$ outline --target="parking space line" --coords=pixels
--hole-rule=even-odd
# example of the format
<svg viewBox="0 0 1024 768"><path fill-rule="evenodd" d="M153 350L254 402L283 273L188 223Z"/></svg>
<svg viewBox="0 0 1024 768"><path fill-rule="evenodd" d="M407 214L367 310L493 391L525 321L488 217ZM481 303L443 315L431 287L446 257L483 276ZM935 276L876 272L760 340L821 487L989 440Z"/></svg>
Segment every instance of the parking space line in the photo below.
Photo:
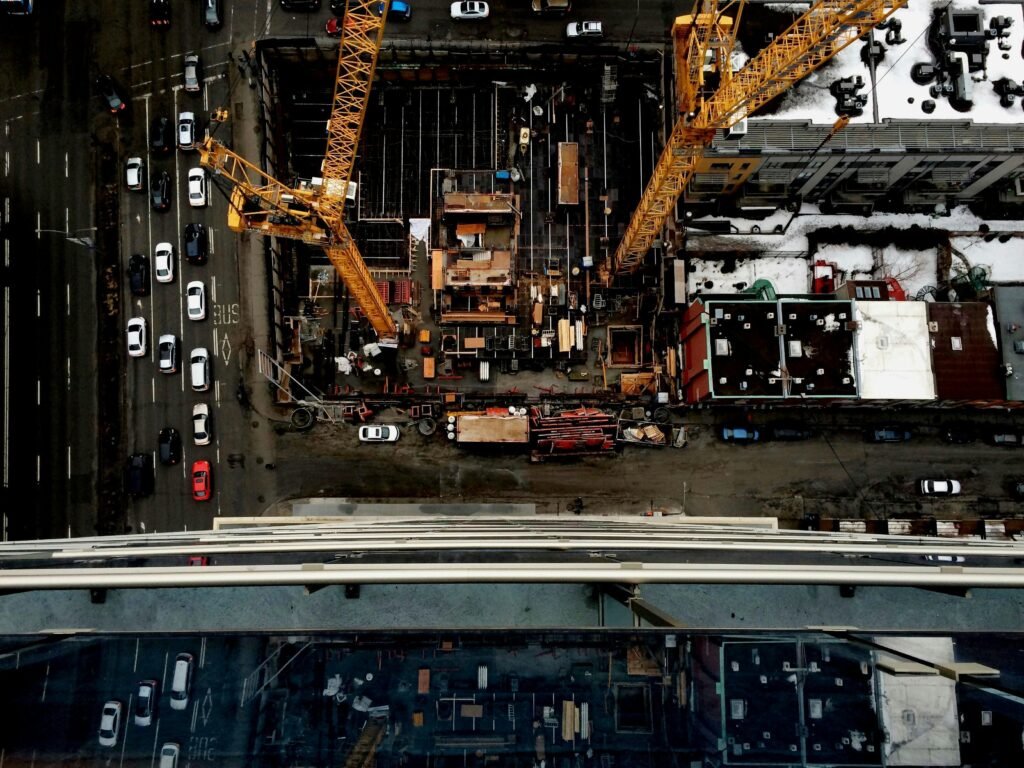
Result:
<svg viewBox="0 0 1024 768"><path fill-rule="evenodd" d="M66 315L70 317L71 312L70 299L70 283L66 283Z"/></svg>
<svg viewBox="0 0 1024 768"><path fill-rule="evenodd" d="M38 138L36 141L36 157L37 165L41 163L41 143Z"/></svg>
<svg viewBox="0 0 1024 768"><path fill-rule="evenodd" d="M45 703L46 699L46 695L48 687L48 682L50 667L48 663L45 668L42 693L40 701Z"/></svg>
<svg viewBox="0 0 1024 768"><path fill-rule="evenodd" d="M211 292L210 290L211 298L211 305L216 303L217 300L216 295L217 290L216 277L212 274L210 278Z"/></svg>
<svg viewBox="0 0 1024 768"><path fill-rule="evenodd" d="M70 480L71 478L71 463L72 459L71 452L71 447L69 443L66 447L67 459L67 479Z"/></svg>
<svg viewBox="0 0 1024 768"><path fill-rule="evenodd" d="M65 178L69 178L69 153L65 151Z"/></svg>
<svg viewBox="0 0 1024 768"><path fill-rule="evenodd" d="M136 640L132 671L134 675L138 668L139 651L140 645L140 640L138 637Z"/></svg>

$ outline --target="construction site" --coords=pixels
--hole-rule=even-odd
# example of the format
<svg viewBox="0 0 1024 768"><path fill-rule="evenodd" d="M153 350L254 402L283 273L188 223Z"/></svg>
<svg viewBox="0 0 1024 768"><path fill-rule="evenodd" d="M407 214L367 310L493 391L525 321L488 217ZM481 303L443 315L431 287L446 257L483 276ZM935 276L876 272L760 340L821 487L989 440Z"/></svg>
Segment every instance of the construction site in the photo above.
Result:
<svg viewBox="0 0 1024 768"><path fill-rule="evenodd" d="M280 406L298 408L297 422L394 420L430 435L443 432L441 415L530 418L532 456L601 453L627 444L684 445L686 437L669 423L678 409L726 398L730 404L814 399L818 404L875 403L1017 405L1016 337L1024 319L1012 298L1018 276L1008 256L1017 241L1020 133L1016 126L953 121L943 111L993 113L988 102L1013 103L1005 83L988 85L989 67L1002 71L1021 30L1012 20L978 11L907 12L902 1L825 3L802 15L709 0L676 19L662 46L564 48L553 44L461 45L442 52L414 41L387 39L381 22L350 3L335 73L333 43L269 39L257 41L264 170L239 173L226 148L212 148L206 164L232 183L233 229L263 231L270 284L272 345L259 351L260 369ZM906 117L882 97L882 84L896 89L914 45L933 61L914 68L918 83L927 69L935 97L923 116ZM948 353L936 334L947 309L967 324ZM836 96L831 115L798 94L828 85ZM950 38L950 23L982 30L969 40ZM981 373L968 383L956 369Z"/></svg>

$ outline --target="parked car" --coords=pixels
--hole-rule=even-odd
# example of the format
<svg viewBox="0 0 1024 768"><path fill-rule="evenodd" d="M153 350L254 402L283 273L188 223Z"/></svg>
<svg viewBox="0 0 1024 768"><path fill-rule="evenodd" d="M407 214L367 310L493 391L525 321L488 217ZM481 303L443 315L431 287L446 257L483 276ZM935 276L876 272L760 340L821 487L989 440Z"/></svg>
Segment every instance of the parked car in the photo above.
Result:
<svg viewBox="0 0 1024 768"><path fill-rule="evenodd" d="M780 424L771 425L768 431L771 439L778 441L798 441L808 439L814 436L814 430L795 424Z"/></svg>
<svg viewBox="0 0 1024 768"><path fill-rule="evenodd" d="M105 74L99 76L95 82L100 94L104 101L109 112L115 115L119 115L125 112L127 108L127 102L120 88L110 76Z"/></svg>
<svg viewBox="0 0 1024 768"><path fill-rule="evenodd" d="M189 111L179 113L178 120L178 147L182 150L189 150L194 149L196 137L196 125L194 112Z"/></svg>
<svg viewBox="0 0 1024 768"><path fill-rule="evenodd" d="M965 562L965 557L958 555L926 555L925 559L932 562L955 563L961 563Z"/></svg>
<svg viewBox="0 0 1024 768"><path fill-rule="evenodd" d="M153 491L154 483L153 463L151 455L147 453L135 453L129 456L125 470L125 488L129 496L136 497L142 497L150 495Z"/></svg>
<svg viewBox="0 0 1024 768"><path fill-rule="evenodd" d="M603 36L603 31L602 22L598 21L583 21L581 22L570 22L566 28L566 36L569 38L578 38L582 37L595 38L599 38Z"/></svg>
<svg viewBox="0 0 1024 768"><path fill-rule="evenodd" d="M398 440L400 436L400 431L398 427L393 425L364 425L359 428L358 435L359 440L365 442L394 442Z"/></svg>
<svg viewBox="0 0 1024 768"><path fill-rule="evenodd" d="M1024 480L1016 480L1012 482L1010 490L1013 498L1019 501L1024 501Z"/></svg>
<svg viewBox="0 0 1024 768"><path fill-rule="evenodd" d="M183 64L183 69L184 91L192 93L201 91L202 72L201 67L200 58L197 54L191 53L184 56Z"/></svg>
<svg viewBox="0 0 1024 768"><path fill-rule="evenodd" d="M193 207L205 207L207 204L207 179L205 171L201 168L193 168L188 171L188 188L189 204Z"/></svg>
<svg viewBox="0 0 1024 768"><path fill-rule="evenodd" d="M223 12L221 0L202 0L203 4L203 22L207 29L212 31L219 29L223 23Z"/></svg>
<svg viewBox="0 0 1024 768"><path fill-rule="evenodd" d="M190 223L185 226L184 233L185 256L188 261L193 264L200 265L206 263L207 257L207 236L205 226L199 223Z"/></svg>
<svg viewBox="0 0 1024 768"><path fill-rule="evenodd" d="M459 2L453 2L450 7L451 18L457 20L473 20L484 19L489 16L489 8L488 3L481 0L462 0Z"/></svg>
<svg viewBox="0 0 1024 768"><path fill-rule="evenodd" d="M723 441L739 444L749 444L760 440L760 432L756 429L745 427L723 426L720 433Z"/></svg>
<svg viewBox="0 0 1024 768"><path fill-rule="evenodd" d="M169 154L172 148L171 123L169 118L165 116L158 116L151 121L149 143L150 141L150 152L157 154Z"/></svg>
<svg viewBox="0 0 1024 768"><path fill-rule="evenodd" d="M157 282L164 283L168 283L173 282L175 270L173 247L171 243L167 242L161 242L156 245L154 253L154 269Z"/></svg>
<svg viewBox="0 0 1024 768"><path fill-rule="evenodd" d="M151 204L154 211L161 212L167 212L170 208L171 182L170 177L167 171L161 170L156 174L151 176L150 183Z"/></svg>
<svg viewBox="0 0 1024 768"><path fill-rule="evenodd" d="M144 185L144 164L142 158L137 156L129 158L126 163L126 182L129 189L135 191L142 190Z"/></svg>
<svg viewBox="0 0 1024 768"><path fill-rule="evenodd" d="M987 442L992 445L1000 447L1019 447L1022 443L1022 438L1021 434L1011 429L1001 428L990 433L987 437Z"/></svg>
<svg viewBox="0 0 1024 768"><path fill-rule="evenodd" d="M177 372L177 340L175 336L171 334L165 334L160 336L158 344L158 362L159 370L163 373L172 374Z"/></svg>
<svg viewBox="0 0 1024 768"><path fill-rule="evenodd" d="M120 701L110 700L105 703L102 708L98 739L101 746L110 747L115 746L117 742L119 734L121 722L123 706Z"/></svg>
<svg viewBox="0 0 1024 768"><path fill-rule="evenodd" d="M283 10L290 11L315 11L319 9L321 4L321 0L280 0L280 5Z"/></svg>
<svg viewBox="0 0 1024 768"><path fill-rule="evenodd" d="M205 291L204 284L200 281L192 281L187 284L186 293L187 312L189 320L198 321L204 320L206 316L206 310Z"/></svg>
<svg viewBox="0 0 1024 768"><path fill-rule="evenodd" d="M156 680L144 680L139 683L135 702L134 725L144 727L152 724L157 698L157 686L158 684Z"/></svg>
<svg viewBox="0 0 1024 768"><path fill-rule="evenodd" d="M900 427L881 427L870 430L866 435L867 441L875 443L895 443L907 441L911 439L912 433L907 429Z"/></svg>
<svg viewBox="0 0 1024 768"><path fill-rule="evenodd" d="M344 23L342 17L333 16L328 18L325 25L325 33L330 37L340 37L342 33L343 23Z"/></svg>
<svg viewBox="0 0 1024 768"><path fill-rule="evenodd" d="M149 12L150 24L155 27L169 27L171 18L170 0L149 0Z"/></svg>
<svg viewBox="0 0 1024 768"><path fill-rule="evenodd" d="M403 0L392 0L387 14L386 21L391 22L407 22L411 20L412 10L410 3ZM375 15L380 16L384 14L384 2L379 2L374 8Z"/></svg>
<svg viewBox="0 0 1024 768"><path fill-rule="evenodd" d="M961 486L960 482L956 480L934 479L920 480L919 487L921 495L946 495L944 496L959 495L961 492Z"/></svg>
<svg viewBox="0 0 1024 768"><path fill-rule="evenodd" d="M128 270L130 289L132 294L138 296L145 296L149 294L149 264L148 257L143 254L133 254L129 260Z"/></svg>
<svg viewBox="0 0 1024 768"><path fill-rule="evenodd" d="M131 357L145 357L147 349L147 324L144 317L132 317L127 324L127 343L128 355Z"/></svg>
<svg viewBox="0 0 1024 768"><path fill-rule="evenodd" d="M954 423L945 426L942 433L943 438L945 442L953 444L966 444L974 442L975 438L975 432L971 425L959 423Z"/></svg>
<svg viewBox="0 0 1024 768"><path fill-rule="evenodd" d="M166 427L159 432L158 439L158 453L161 464L169 466L175 465L179 463L182 457L182 444L180 434L177 430L172 427Z"/></svg>
<svg viewBox="0 0 1024 768"><path fill-rule="evenodd" d="M1013 349L1015 353L1020 354L1024 354L1024 340L1015 340L1013 343Z"/></svg>
<svg viewBox="0 0 1024 768"><path fill-rule="evenodd" d="M192 466L192 496L195 501L209 501L212 494L212 483L210 465L208 460L196 460Z"/></svg>
<svg viewBox="0 0 1024 768"><path fill-rule="evenodd" d="M211 441L211 434L209 408L206 403L199 403L194 405L192 413L193 425L193 436L195 445L208 445Z"/></svg>

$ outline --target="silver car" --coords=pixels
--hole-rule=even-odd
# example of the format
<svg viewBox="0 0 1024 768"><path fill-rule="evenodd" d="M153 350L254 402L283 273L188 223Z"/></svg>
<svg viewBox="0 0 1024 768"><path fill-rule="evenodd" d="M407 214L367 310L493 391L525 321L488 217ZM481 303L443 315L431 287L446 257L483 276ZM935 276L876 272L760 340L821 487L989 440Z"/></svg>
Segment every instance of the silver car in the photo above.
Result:
<svg viewBox="0 0 1024 768"><path fill-rule="evenodd" d="M100 745L107 747L115 746L118 738L120 727L123 706L120 701L112 700L105 703L102 710L98 739Z"/></svg>
<svg viewBox="0 0 1024 768"><path fill-rule="evenodd" d="M199 92L201 89L200 60L198 54L187 54L184 58L184 90L187 92Z"/></svg>
<svg viewBox="0 0 1024 768"><path fill-rule="evenodd" d="M206 403L199 403L193 406L193 429L194 443L197 445L208 445L211 441L209 409Z"/></svg>
<svg viewBox="0 0 1024 768"><path fill-rule="evenodd" d="M179 112L178 123L178 145L181 150L189 150L194 149L195 145L196 126L194 112Z"/></svg>

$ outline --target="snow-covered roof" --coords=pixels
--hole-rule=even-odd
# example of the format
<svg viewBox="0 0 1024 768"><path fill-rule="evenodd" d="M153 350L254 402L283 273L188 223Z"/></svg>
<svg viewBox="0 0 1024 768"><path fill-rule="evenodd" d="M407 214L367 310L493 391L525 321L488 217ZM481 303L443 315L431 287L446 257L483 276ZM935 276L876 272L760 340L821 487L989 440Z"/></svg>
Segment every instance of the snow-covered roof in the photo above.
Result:
<svg viewBox="0 0 1024 768"><path fill-rule="evenodd" d="M830 84L841 78L860 75L866 84L861 93L870 98L862 116L852 118L852 122L873 123L872 99L878 101L879 119L919 119L972 120L977 123L1019 123L1022 119L1020 100L1010 108L1001 106L991 84L1002 77L1024 83L1024 62L1020 54L1024 31L1017 5L982 5L965 0L956 3L955 7L965 10L980 10L984 15L985 27L994 16L1010 16L1013 22L1008 32L1009 51L1000 50L995 39L988 42L987 70L972 74L974 106L969 112L958 112L945 97L934 98L936 108L932 115L926 117L921 108L922 102L931 98L927 85L916 85L910 75L913 64L936 62L928 46L928 32L934 9L949 6L949 0L914 0L910 5L896 12L892 17L902 22L902 44L885 45L885 31L876 30L874 39L886 48L885 58L876 68L876 90L872 93L868 68L861 60L862 40L851 44L829 63L807 78L785 95L780 108L772 117L782 119L808 119L818 123L831 124L836 120L835 100L828 90ZM807 4L793 4L787 8L794 13L804 13ZM774 4L773 8L782 10L787 4Z"/></svg>
<svg viewBox="0 0 1024 768"><path fill-rule="evenodd" d="M855 309L860 328L856 338L860 397L866 399L910 400L935 400L936 392L931 357L926 303L902 301L856 301Z"/></svg>

